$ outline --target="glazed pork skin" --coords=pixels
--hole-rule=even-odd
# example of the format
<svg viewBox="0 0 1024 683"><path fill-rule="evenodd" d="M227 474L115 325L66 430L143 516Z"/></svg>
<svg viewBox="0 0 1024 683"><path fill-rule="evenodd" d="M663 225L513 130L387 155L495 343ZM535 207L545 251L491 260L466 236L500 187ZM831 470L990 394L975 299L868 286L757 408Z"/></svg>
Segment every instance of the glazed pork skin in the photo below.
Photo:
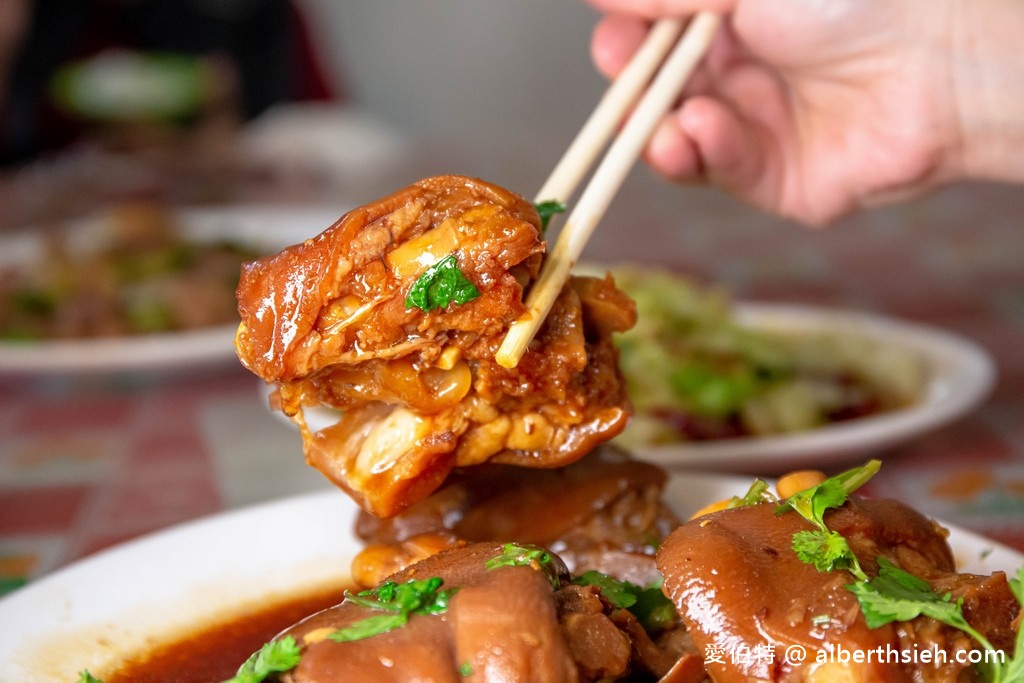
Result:
<svg viewBox="0 0 1024 683"><path fill-rule="evenodd" d="M812 527L794 512L777 515L772 503L715 512L695 519L673 532L658 551L658 565L665 577L665 589L702 654L716 647L720 656L704 662L713 680L720 683L751 681L947 682L976 680L974 671L948 657L950 663L942 667L910 663L815 663L816 653L842 646L847 652L892 648L904 650L939 648L948 651L974 648L972 641L961 632L924 617L869 630L854 595L843 586L854 580L846 571L820 572L813 566L802 562L791 549L793 534ZM827 527L843 535L869 576L877 572L875 557L883 556L942 591L964 599L965 618L997 646L1013 648L1011 623L1018 608L1003 573L987 577L956 574L952 555L942 528L899 502L852 497L843 507L825 514ZM808 654L803 664L785 661L786 647L802 646Z"/></svg>
<svg viewBox="0 0 1024 683"><path fill-rule="evenodd" d="M417 681L488 683L595 683L599 681L659 681L663 683L700 683L706 677L698 657L688 650L689 640L669 637L655 643L631 613L608 604L596 587L571 584L567 567L557 555L549 555L550 565L536 563L488 568L487 561L505 553L504 543L460 544L414 564L385 580L400 584L410 580L444 579L441 588L456 590L445 613L412 616L404 626L356 641L337 642L327 638L333 631L382 613L347 601L306 618L277 637L293 636L302 650L298 667L280 676L282 683L334 683L338 681L371 681L378 683Z"/></svg>
<svg viewBox="0 0 1024 683"><path fill-rule="evenodd" d="M536 276L543 250L536 211L527 200L487 182L456 176L441 176L421 181L370 204L350 211L316 237L244 266L237 293L242 326L236 344L241 361L256 374L269 381L294 381L340 363L405 355L414 348L427 358L439 355L448 337L461 334L474 338L500 334L507 315L522 313L522 284ZM429 265L453 252L457 254L461 271L483 289L472 305L433 315L404 307L409 286ZM464 339L460 344L468 348L473 343Z"/></svg>
<svg viewBox="0 0 1024 683"><path fill-rule="evenodd" d="M592 569L644 587L661 579L653 560L657 547L681 521L661 500L667 476L663 469L634 459L615 446L604 444L578 461L563 468L539 470L491 464L455 472L443 488L393 518L381 519L362 511L357 520L356 533L368 546L353 562L353 576L365 586L378 582L382 576L456 541L482 542L509 539L548 548L557 553L575 575Z"/></svg>
<svg viewBox="0 0 1024 683"><path fill-rule="evenodd" d="M562 291L540 331L515 369L501 368L493 358L511 323L524 312L523 289L536 277L544 248L536 209L522 197L484 181L458 176L431 177L350 213L316 237L245 266L237 290L241 322L235 345L242 364L277 388L272 402L299 425L307 461L374 515L389 517L428 495L444 481L451 469L493 462L547 468L564 466L624 429L630 409L610 334L633 326L636 307L609 279L573 278ZM410 289L428 267L453 254L460 272L480 293L475 299L427 311L405 305ZM315 431L307 426L304 408L324 405L341 411L337 423Z"/></svg>
<svg viewBox="0 0 1024 683"><path fill-rule="evenodd" d="M559 629L549 574L527 566L505 567L489 570L484 566L488 559L502 554L502 543L455 548L431 557L387 579L396 583L440 577L444 580L442 588L458 588L447 612L437 615L413 615L405 626L354 642L333 642L325 635L350 624L382 613L347 602L313 615L281 634L293 636L303 649L299 666L282 679L288 683L323 683L338 681L404 682L417 680L450 681L495 680L552 682L577 681L576 667ZM556 572L563 578L569 577L564 565L556 564ZM466 678L459 675L459 667L468 667L473 673Z"/></svg>

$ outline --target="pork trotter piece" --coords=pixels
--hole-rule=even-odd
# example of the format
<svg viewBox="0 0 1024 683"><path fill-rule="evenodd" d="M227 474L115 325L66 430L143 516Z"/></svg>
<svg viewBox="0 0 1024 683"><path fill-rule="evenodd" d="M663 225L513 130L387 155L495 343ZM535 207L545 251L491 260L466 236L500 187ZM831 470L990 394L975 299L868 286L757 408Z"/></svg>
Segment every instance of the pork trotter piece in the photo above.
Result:
<svg viewBox="0 0 1024 683"><path fill-rule="evenodd" d="M548 468L566 465L623 430L630 410L610 334L630 328L636 320L634 304L607 279L573 278L564 288L534 342L515 369L501 368L493 358L512 321L524 313L523 291L536 276L544 249L537 210L523 197L483 181L457 176L428 178L346 215L316 237L244 266L237 292L241 322L235 343L239 358L248 369L276 386L274 403L300 426L306 460L375 515L388 518L428 495L444 481L451 469L489 462ZM303 409L323 405L338 410L338 422L318 430L308 427Z"/></svg>
<svg viewBox="0 0 1024 683"><path fill-rule="evenodd" d="M661 580L653 559L657 547L681 521L661 499L668 474L657 466L636 460L611 444L604 444L565 468L536 470L504 465L487 465L455 471L444 486L427 499L390 518L381 519L364 512L357 518L356 533L368 545L353 562L353 576L360 585L372 585L409 563L459 540L478 542L508 539L545 547L557 553L574 575L593 570L644 586Z"/></svg>
<svg viewBox="0 0 1024 683"><path fill-rule="evenodd" d="M283 683L326 683L336 681L404 682L408 681L580 683L621 680L696 683L705 677L698 660L678 639L656 644L627 610L615 608L595 586L570 584L570 574L559 556L534 546L496 543L458 545L414 564L389 577L374 590L347 596L344 602L301 621L278 636L294 638L302 653L296 668L280 676ZM375 602L386 588L414 582L435 582L438 591L447 591L441 606L414 611L399 627L366 629L377 619L388 617Z"/></svg>
<svg viewBox="0 0 1024 683"><path fill-rule="evenodd" d="M952 683L979 680L967 660L957 662L956 652L978 647L965 633L925 616L869 629L855 595L845 587L855 579L848 571L821 571L799 559L792 547L794 533L811 529L811 524L795 513L777 515L775 503L729 509L699 517L673 532L659 550L657 560L665 578L664 588L703 655L709 675L718 683L757 681ZM852 497L842 507L826 512L824 519L829 529L843 535L868 576L876 574L879 556L928 582L940 595L949 592L954 600L962 598L965 618L997 647L1012 652L1014 632L1010 624L1019 608L1002 572L985 577L956 573L945 531L935 523L897 501ZM900 654L924 651L941 653L930 660ZM807 655L801 662L792 653Z"/></svg>

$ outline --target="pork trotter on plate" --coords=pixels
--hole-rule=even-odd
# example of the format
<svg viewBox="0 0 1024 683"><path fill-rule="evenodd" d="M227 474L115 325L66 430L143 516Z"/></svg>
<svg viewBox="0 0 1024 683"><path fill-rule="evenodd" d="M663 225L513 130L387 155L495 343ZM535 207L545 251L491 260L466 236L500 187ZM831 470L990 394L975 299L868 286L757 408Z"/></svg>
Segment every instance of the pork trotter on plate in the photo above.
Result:
<svg viewBox="0 0 1024 683"><path fill-rule="evenodd" d="M1004 653L1013 653L1014 620L1020 609L1002 571L986 577L957 573L944 528L898 501L854 497L823 515L829 531L826 544L794 547L818 533L806 519L769 501L703 515L674 531L659 549L657 560L664 577L664 587L702 654L711 679L720 683L758 681L950 683L979 680L979 671L971 664L980 654L967 655L981 646L963 631L925 613L906 611L923 601L933 607L944 603L946 611L962 610L963 619ZM862 595L869 592L899 609L883 620L873 610L869 620ZM818 556L818 565L809 562L809 554ZM832 570L820 565L834 559Z"/></svg>
<svg viewBox="0 0 1024 683"><path fill-rule="evenodd" d="M699 660L675 619L659 619L618 606L607 598L603 588L586 580L574 579L558 555L530 545L485 543L459 545L424 559L391 576L373 589L347 594L344 603L318 613L287 629L277 640L290 639L299 649L296 666L279 678L285 683L315 683L331 681L520 681L560 683L587 683L601 681L662 681L674 683L699 683L705 676ZM656 588L654 598L664 600Z"/></svg>

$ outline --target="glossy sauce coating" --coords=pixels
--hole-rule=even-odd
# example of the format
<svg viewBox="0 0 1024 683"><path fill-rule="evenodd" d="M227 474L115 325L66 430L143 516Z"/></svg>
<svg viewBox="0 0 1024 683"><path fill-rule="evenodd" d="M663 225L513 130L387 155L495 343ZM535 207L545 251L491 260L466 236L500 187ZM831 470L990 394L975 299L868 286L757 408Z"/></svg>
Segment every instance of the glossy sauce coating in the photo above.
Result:
<svg viewBox="0 0 1024 683"><path fill-rule="evenodd" d="M494 462L547 469L567 465L623 430L631 412L611 335L635 324L635 306L608 278L575 278L566 284L536 337L516 369L502 368L493 358L511 322L524 313L523 292L536 275L544 248L536 209L522 197L484 181L458 176L431 177L350 213L316 237L245 266L237 292L242 323L235 341L239 357L250 370L276 386L275 405L300 425L306 460L376 517L391 517L439 488L453 468ZM426 270L447 257L454 257L461 275L480 291L477 298L427 311L406 304L407 295ZM306 424L305 409L313 404L339 410L337 423L314 431Z"/></svg>
<svg viewBox="0 0 1024 683"><path fill-rule="evenodd" d="M451 543L456 539L473 542L514 539L555 550L575 574L594 569L641 586L661 580L652 559L657 546L679 523L679 518L660 500L667 476L659 467L632 459L627 453L605 444L575 463L562 468L541 470L499 465L487 465L456 472L443 489L395 517L382 520L364 512L357 519L356 532L369 546L353 563L353 577L375 577L368 584L377 583L379 574Z"/></svg>

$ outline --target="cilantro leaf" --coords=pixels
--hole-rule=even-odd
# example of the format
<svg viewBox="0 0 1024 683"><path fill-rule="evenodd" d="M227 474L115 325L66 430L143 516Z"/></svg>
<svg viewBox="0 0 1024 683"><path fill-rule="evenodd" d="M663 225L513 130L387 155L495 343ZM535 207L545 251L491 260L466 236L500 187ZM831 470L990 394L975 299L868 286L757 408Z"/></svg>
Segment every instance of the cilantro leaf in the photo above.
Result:
<svg viewBox="0 0 1024 683"><path fill-rule="evenodd" d="M637 593L641 590L639 586L617 579L596 570L590 570L573 579L572 584L584 586L594 586L598 588L604 598L616 608L621 609L627 609L635 605L637 601Z"/></svg>
<svg viewBox="0 0 1024 683"><path fill-rule="evenodd" d="M407 612L401 612L396 614L384 614L372 616L358 621L349 626L340 628L327 636L330 640L338 642L348 642L360 640L391 631L407 624L409 616Z"/></svg>
<svg viewBox="0 0 1024 683"><path fill-rule="evenodd" d="M824 528L823 516L828 509L841 507L848 498L848 493L838 481L833 478L829 478L816 486L800 491L784 501L779 507L779 511L793 510L820 528Z"/></svg>
<svg viewBox="0 0 1024 683"><path fill-rule="evenodd" d="M855 582L846 586L856 597L869 628L876 628L892 622L909 621L919 616L925 616L962 631L975 640L985 651L998 652L987 638L968 623L963 613L961 600L953 601L951 595L936 593L928 582L902 569L884 557L877 557L878 575L868 580ZM1008 660L1004 657L983 658L977 666L984 680L990 683L1021 683L1024 679L1024 629L1018 628L1014 656ZM1024 607L1024 566L1017 571L1017 578L1010 581L1011 589L1020 604Z"/></svg>
<svg viewBox="0 0 1024 683"><path fill-rule="evenodd" d="M103 681L93 676L88 670L89 669L85 669L79 672L79 676L76 683L103 683Z"/></svg>
<svg viewBox="0 0 1024 683"><path fill-rule="evenodd" d="M647 632L657 632L676 622L676 611L674 605L662 592L660 582L644 588L627 581L620 580L598 571L590 570L573 579L572 584L597 587L603 596L613 607L630 611Z"/></svg>
<svg viewBox="0 0 1024 683"><path fill-rule="evenodd" d="M942 596L934 592L927 582L901 569L883 557L878 557L879 571L877 577L847 585L848 589L856 596L869 628L876 628L892 622L909 621L923 614L959 628L964 621L959 604L951 601L948 596Z"/></svg>
<svg viewBox="0 0 1024 683"><path fill-rule="evenodd" d="M853 492L873 477L881 467L880 460L873 459L862 465L829 478L817 485L796 493L785 500L777 510L778 515L791 509L797 512L816 525L823 526L821 519L827 509L841 506Z"/></svg>
<svg viewBox="0 0 1024 683"><path fill-rule="evenodd" d="M444 308L453 302L460 305L480 297L480 291L459 269L454 252L441 259L429 267L413 284L405 300L406 307L411 308L415 307L427 312L440 308Z"/></svg>
<svg viewBox="0 0 1024 683"><path fill-rule="evenodd" d="M541 235L545 233L551 219L556 214L567 211L567 205L563 202L555 200L546 200L533 204L540 217L541 221Z"/></svg>
<svg viewBox="0 0 1024 683"><path fill-rule="evenodd" d="M447 611L451 598L458 589L440 590L444 580L438 576L423 580L411 579L403 583L387 581L376 588L355 593L345 592L346 601L366 608L387 613L365 618L333 632L328 639L340 642L348 642L363 639L390 631L405 625L412 614L439 614Z"/></svg>
<svg viewBox="0 0 1024 683"><path fill-rule="evenodd" d="M646 587L637 596L637 602L630 610L647 632L654 633L663 630L679 622L675 606L662 590L660 585Z"/></svg>
<svg viewBox="0 0 1024 683"><path fill-rule="evenodd" d="M376 588L365 590L355 594L346 592L345 597L347 601L371 609L395 613L402 612L427 612L446 609L448 600L453 591L439 591L444 579L433 577L425 580L411 579L401 584L387 580Z"/></svg>
<svg viewBox="0 0 1024 683"><path fill-rule="evenodd" d="M541 548L529 546L522 546L512 543L507 543L503 546L502 553L489 559L485 562L485 566L489 571L500 567L523 566L528 566L545 573L554 589L558 589L561 584L557 566L552 555L547 551Z"/></svg>
<svg viewBox="0 0 1024 683"><path fill-rule="evenodd" d="M997 651L987 638L968 623L963 613L961 600L953 601L949 593L942 595L936 593L926 581L903 570L883 557L878 557L879 574L872 579L848 585L847 589L854 593L860 605L868 627L873 628L895 621L907 621L923 615L960 630L970 636L984 649L993 652ZM991 683L1019 683L1024 680L1024 629L1019 628L1013 658L1008 661L1004 659L985 659L977 665L985 680ZM1020 604L1024 607L1024 596L1019 591L1020 581L1024 580L1024 567L1018 570L1017 589L1011 587Z"/></svg>
<svg viewBox="0 0 1024 683"><path fill-rule="evenodd" d="M770 492L768 483L764 479L756 478L747 491L743 496L736 496L732 497L727 505L727 509L750 506L765 502L777 502L777 498Z"/></svg>
<svg viewBox="0 0 1024 683"><path fill-rule="evenodd" d="M826 480L819 485L794 494L776 508L777 515L793 510L813 524L817 529L795 532L791 546L801 561L813 565L820 571L843 569L853 574L857 580L845 586L857 600L868 627L873 629L894 622L906 622L923 615L966 633L987 651L1003 654L995 649L985 636L970 625L963 613L962 600L953 601L951 595L936 593L928 582L902 569L884 557L877 557L878 574L870 579L864 572L844 536L828 529L823 520L824 513L829 509L843 505L851 493L871 478L879 469L880 461L872 460L863 465ZM984 659L976 666L987 683L1024 683L1024 628L1018 628L1013 658L1006 662L1005 656ZM1024 566L1009 583L1015 597L1024 609ZM825 614L814 618L823 621L829 619Z"/></svg>
<svg viewBox="0 0 1024 683"><path fill-rule="evenodd" d="M1018 628L1014 649L1014 655L1009 661L1004 663L1001 669L997 671L998 676L990 677L1000 683L1007 683L1024 681L1024 624L1020 624ZM1015 577L1009 580L1010 590L1024 610L1024 565L1018 569Z"/></svg>
<svg viewBox="0 0 1024 683"><path fill-rule="evenodd" d="M826 510L843 506L851 493L868 481L879 470L881 463L877 460L870 460L864 465L844 472L827 479L816 486L800 491L783 501L776 509L776 514L782 514L790 510L794 511L817 527L818 533L810 532L809 536L802 532L794 533L793 548L803 562L814 565L819 571L829 571L835 569L845 569L862 581L868 580L856 557L842 536L829 530L823 519Z"/></svg>
<svg viewBox="0 0 1024 683"><path fill-rule="evenodd" d="M866 581L860 581L846 586L856 597L869 628L875 628L896 621L908 621L920 616L926 616L958 629L969 635L985 650L996 651L990 641L967 622L962 610L962 600L953 601L950 594L941 595L935 592L926 581L907 572L883 557L877 558L879 571L877 576ZM1009 676L1009 668L1004 663L985 661L985 667L979 666L990 683L1006 683L1022 680L1015 675ZM1011 661L1010 666L1019 668L1024 665Z"/></svg>
<svg viewBox="0 0 1024 683"><path fill-rule="evenodd" d="M541 548L517 545L513 543L505 543L502 549L502 553L488 559L485 563L486 569L493 569L508 566L543 566L552 564L554 560L549 552Z"/></svg>
<svg viewBox="0 0 1024 683"><path fill-rule="evenodd" d="M813 564L821 573L837 569L852 571L854 566L859 564L845 538L837 532L831 531L823 531L819 529L801 531L794 534L792 546L801 561L807 564Z"/></svg>
<svg viewBox="0 0 1024 683"><path fill-rule="evenodd" d="M235 676L224 683L259 683L265 680L270 674L284 672L291 670L299 663L301 655L299 646L291 635L267 643L258 651L249 657L238 670Z"/></svg>
<svg viewBox="0 0 1024 683"><path fill-rule="evenodd" d="M1019 603L1024 607L1024 565L1023 567L1018 568L1016 576L1008 581L1011 591Z"/></svg>

